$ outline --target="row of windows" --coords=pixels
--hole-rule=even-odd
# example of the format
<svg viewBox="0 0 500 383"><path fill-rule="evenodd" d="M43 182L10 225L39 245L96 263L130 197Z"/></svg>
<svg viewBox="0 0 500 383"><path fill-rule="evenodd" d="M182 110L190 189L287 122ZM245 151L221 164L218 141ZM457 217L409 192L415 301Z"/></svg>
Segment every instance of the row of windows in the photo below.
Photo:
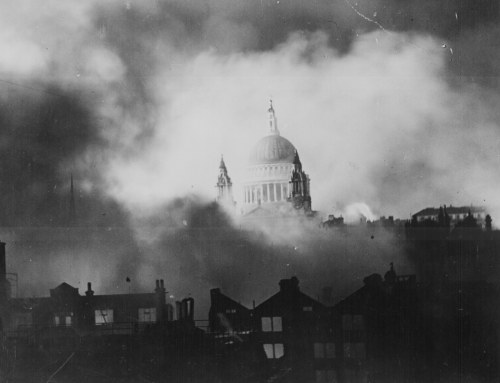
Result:
<svg viewBox="0 0 500 383"><path fill-rule="evenodd" d="M157 321L156 308L138 308L138 322L143 323L152 323ZM95 324L98 325L113 323L114 320L113 315L114 314L112 309L101 309L99 310L95 310Z"/></svg>
<svg viewBox="0 0 500 383"><path fill-rule="evenodd" d="M102 325L109 324L114 322L114 309L99 309L94 312L96 325ZM157 321L156 308L138 308L138 322L143 323L152 323ZM54 317L54 322L56 326L72 326L72 321L73 313L69 313L65 314L56 314Z"/></svg>
<svg viewBox="0 0 500 383"><path fill-rule="evenodd" d="M452 219L463 219L467 217L468 216L468 212L467 214L449 214L449 217ZM437 220L437 215L428 215L424 216L419 216L418 219L419 221L423 221L427 219ZM475 218L479 219L483 218L483 215L480 213L474 213L471 215Z"/></svg>

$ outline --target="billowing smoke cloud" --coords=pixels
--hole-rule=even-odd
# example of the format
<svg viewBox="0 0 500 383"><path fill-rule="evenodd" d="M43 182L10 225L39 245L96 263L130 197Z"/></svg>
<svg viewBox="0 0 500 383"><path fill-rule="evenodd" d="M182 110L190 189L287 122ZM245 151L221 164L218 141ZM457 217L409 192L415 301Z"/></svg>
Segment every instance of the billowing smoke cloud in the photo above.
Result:
<svg viewBox="0 0 500 383"><path fill-rule="evenodd" d="M44 2L27 1L0 5L0 99L3 225L66 226L69 212L69 174L74 173L76 184L76 207L79 224L107 229L121 227L119 238L109 239L85 229L69 248L60 241L44 248L61 266L70 252L79 271L91 259L89 272L73 273L70 266L54 271L53 279L60 282L59 272L83 283L88 279L105 289L126 289L125 275L145 288L161 269L171 280L175 290L196 295L215 285L237 290L236 280L254 281L238 290L240 296L262 284L274 290L275 278L296 273L315 287L312 275L323 272L318 285L349 269L360 273L379 271L400 249L387 234L372 236L369 232L327 238L315 228L303 228L290 238L270 229L265 239L241 231L208 202L214 199L218 160L222 153L236 186L244 180L247 157L253 143L266 134L267 100L272 95L282 134L294 143L311 178L313 206L324 214L367 205L374 213L404 217L424 207L446 203L487 205L499 217L498 185L499 140L498 84L487 80L497 74L497 35L498 5L493 1L477 6L477 2L452 1L443 6L439 2L381 1L265 1L255 4L244 1L172 1ZM41 247L34 243L32 250L19 250L18 267ZM17 230L11 237L20 244L32 234ZM212 231L227 234L213 242ZM189 291L195 284L200 291Z"/></svg>

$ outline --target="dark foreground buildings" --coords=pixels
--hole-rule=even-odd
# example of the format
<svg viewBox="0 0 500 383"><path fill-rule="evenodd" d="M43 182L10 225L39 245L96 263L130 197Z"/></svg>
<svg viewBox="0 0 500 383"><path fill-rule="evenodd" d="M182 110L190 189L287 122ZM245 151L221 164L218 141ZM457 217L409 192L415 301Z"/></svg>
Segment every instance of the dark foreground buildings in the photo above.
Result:
<svg viewBox="0 0 500 383"><path fill-rule="evenodd" d="M152 292L143 294L99 295L89 286L84 293L64 283L50 291L50 296L42 298L12 298L5 262L4 245L0 247L0 323L1 334L0 378L7 382L65 381L70 382L335 382L494 382L500 379L498 340L500 326L498 276L500 233L491 229L491 218L485 215L483 228L471 212L454 225L443 208L434 219L413 219L403 227L406 251L415 265L416 275L399 275L392 263L386 273L367 275L361 287L338 302L330 302L331 291L325 289L323 297L315 299L304 293L296 277L281 280L274 295L252 307L246 307L217 289L210 290L211 306L207 325L195 322L193 314L194 302L192 298L183 299L173 307L165 302L165 283L158 279Z"/></svg>

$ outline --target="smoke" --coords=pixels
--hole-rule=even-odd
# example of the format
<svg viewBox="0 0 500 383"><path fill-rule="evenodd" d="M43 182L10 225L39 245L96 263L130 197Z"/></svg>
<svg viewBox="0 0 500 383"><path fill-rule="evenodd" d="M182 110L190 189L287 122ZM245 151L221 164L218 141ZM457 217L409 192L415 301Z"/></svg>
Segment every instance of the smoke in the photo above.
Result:
<svg viewBox="0 0 500 383"><path fill-rule="evenodd" d="M295 274L315 289L331 280L338 280L338 290L374 271L379 271L398 254L399 245L391 234L323 232L315 226L265 227L266 236L245 232L209 202L214 198L218 162L222 153L235 186L235 197L241 204L241 185L252 144L266 134L267 100L272 95L281 133L297 147L305 170L311 177L313 207L325 215L346 206L367 214L405 217L425 207L446 203L486 205L499 218L499 143L498 84L490 79L497 74L498 6L496 2L450 1L445 7L437 2L383 1L263 1L256 4L244 1L172 1L44 2L27 1L0 5L0 118L3 126L0 132L2 226L67 226L69 210L69 174L75 174L78 225L122 230L110 238L88 229L71 237L70 246L60 239L57 229L42 232L36 242L26 230L3 236L16 242L12 249L19 257L14 265L39 281L35 266L23 266L24 260L46 257L67 267L44 269L52 283L66 277L83 284L87 279L106 291L130 288L122 282L130 275L135 288L150 289L150 280L166 275L176 293L199 296L215 285L233 290L240 297L255 290L262 295L274 291L276 279ZM32 248L19 249L27 240Z"/></svg>

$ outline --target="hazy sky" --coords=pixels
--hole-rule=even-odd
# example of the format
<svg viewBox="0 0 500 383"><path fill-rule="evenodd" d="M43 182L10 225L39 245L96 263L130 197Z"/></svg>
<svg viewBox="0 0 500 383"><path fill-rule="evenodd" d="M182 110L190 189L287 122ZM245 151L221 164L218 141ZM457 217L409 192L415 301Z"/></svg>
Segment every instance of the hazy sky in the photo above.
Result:
<svg viewBox="0 0 500 383"><path fill-rule="evenodd" d="M68 212L69 176L74 173L78 213L88 224L129 226L141 244L146 234L133 227L138 223L177 229L191 212L183 208L214 199L219 160L222 153L238 194L250 150L255 142L267 133L267 102L272 96L281 133L297 146L304 168L311 178L313 208L324 214L341 212L350 206L368 206L376 215L393 215L404 218L426 206L479 204L488 206L494 217L500 217L500 151L499 72L500 46L499 7L496 1L324 0L138 1L17 0L0 3L0 136L2 225L59 225ZM129 271L138 265L127 255ZM135 251L135 244L122 252Z"/></svg>
<svg viewBox="0 0 500 383"><path fill-rule="evenodd" d="M249 151L254 143L266 133L266 112L269 96L273 97L282 134L294 143L312 180L313 207L326 213L360 201L379 214L393 214L404 218L426 205L482 203L497 209L499 149L497 62L498 12L497 2L427 1L416 3L408 1L291 1L47 1L2 2L0 70L3 131L3 179L38 197L40 188L67 190L69 172L73 172L85 194L93 190L134 211L157 207L189 192L213 198L219 158L222 153L235 183L241 182ZM48 201L38 198L32 211L43 211ZM37 174L20 182L28 170Z"/></svg>

